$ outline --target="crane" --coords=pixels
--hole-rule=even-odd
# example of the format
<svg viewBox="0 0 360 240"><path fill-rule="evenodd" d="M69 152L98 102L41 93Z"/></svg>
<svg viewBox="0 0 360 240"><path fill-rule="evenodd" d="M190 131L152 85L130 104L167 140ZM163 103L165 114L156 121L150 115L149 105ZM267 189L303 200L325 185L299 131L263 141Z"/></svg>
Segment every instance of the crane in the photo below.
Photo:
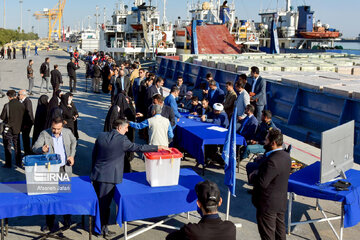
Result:
<svg viewBox="0 0 360 240"><path fill-rule="evenodd" d="M37 20L42 19L48 19L48 29L49 27L48 36L48 40L51 41L51 37L53 32L57 32L59 39L61 39L61 28L63 12L66 2L66 0L58 0L58 3L54 8L50 9L44 8L43 11L38 11L34 13L34 15ZM58 23L58 27L55 31L55 26L57 22Z"/></svg>

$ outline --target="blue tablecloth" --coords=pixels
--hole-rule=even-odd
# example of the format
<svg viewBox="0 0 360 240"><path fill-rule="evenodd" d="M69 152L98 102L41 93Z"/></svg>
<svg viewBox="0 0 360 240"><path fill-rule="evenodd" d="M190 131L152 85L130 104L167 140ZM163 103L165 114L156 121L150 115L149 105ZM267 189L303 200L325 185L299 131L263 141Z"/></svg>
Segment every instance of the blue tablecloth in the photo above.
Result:
<svg viewBox="0 0 360 240"><path fill-rule="evenodd" d="M336 191L334 187L331 186L332 182L321 184L319 184L320 174L320 162L317 162L303 169L292 174L289 179L288 191L293 192L299 195L315 198L343 202L344 206L344 228L355 226L360 220L360 171L352 169L346 172L347 180L352 184L348 191Z"/></svg>
<svg viewBox="0 0 360 240"><path fill-rule="evenodd" d="M116 219L121 228L123 222L163 216L196 210L197 206L196 202L197 198L195 190L195 184L204 180L191 169L181 169L180 171L179 184L175 186L163 187L151 187L146 180L146 173L144 172L124 174L123 181L122 183L117 185L115 192L114 199L118 207L117 217Z"/></svg>
<svg viewBox="0 0 360 240"><path fill-rule="evenodd" d="M67 214L76 215L89 215L94 216L95 226L95 231L100 234L101 228L99 209L98 199L89 177L71 177L71 193L62 193L39 195L27 195L27 193L21 192L6 193L0 192L0 219L17 217L22 216L47 215L63 215ZM25 182L16 182L15 184L25 184ZM6 184L11 187L10 183L0 183L1 184Z"/></svg>
<svg viewBox="0 0 360 240"><path fill-rule="evenodd" d="M222 132L208 129L210 126L219 126L214 124L199 121L201 120L197 117L193 119L188 119L185 114L177 124L175 131L175 137L174 142L178 145L183 148L196 159L199 164L204 164L204 149L205 145L223 145L226 138L227 132ZM237 133L236 144L239 145L246 145L246 139Z"/></svg>

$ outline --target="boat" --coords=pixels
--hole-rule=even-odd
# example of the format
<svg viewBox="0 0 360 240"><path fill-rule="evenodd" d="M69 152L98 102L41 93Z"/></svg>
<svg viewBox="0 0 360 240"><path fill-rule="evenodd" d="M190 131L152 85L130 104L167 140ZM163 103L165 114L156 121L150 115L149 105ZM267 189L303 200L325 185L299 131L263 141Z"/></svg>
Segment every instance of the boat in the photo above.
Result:
<svg viewBox="0 0 360 240"><path fill-rule="evenodd" d="M259 48L263 51L268 52L270 48L270 44L271 40L270 35L270 27L275 15L278 24L277 27L279 46L282 52L290 52L294 53L314 49L319 47L324 48L334 48L334 42L340 40L341 33L335 29L331 29L328 24L323 24L318 20L317 22L314 17L314 11L312 11L310 6L305 5L299 6L295 9L291 4L291 0L286 0L286 9L261 9L259 13L262 22L256 24L260 33L260 43Z"/></svg>
<svg viewBox="0 0 360 240"><path fill-rule="evenodd" d="M160 20L160 14L157 8L151 5L147 5L145 1L141 0L135 0L134 6L130 8L121 1L114 10L111 21L102 24L100 28L100 50L110 54L117 60L136 59L153 59L157 56L171 56L175 55L176 51L175 45L173 39L173 35L174 31L172 23L167 21L166 18L165 7L162 22ZM167 2L164 0L164 4Z"/></svg>

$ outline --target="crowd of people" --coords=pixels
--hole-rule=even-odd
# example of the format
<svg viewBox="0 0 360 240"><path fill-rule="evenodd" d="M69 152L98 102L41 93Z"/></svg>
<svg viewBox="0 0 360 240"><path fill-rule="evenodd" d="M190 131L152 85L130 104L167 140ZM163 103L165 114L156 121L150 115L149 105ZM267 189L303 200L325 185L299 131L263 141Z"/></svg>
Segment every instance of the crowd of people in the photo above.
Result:
<svg viewBox="0 0 360 240"><path fill-rule="evenodd" d="M290 170L290 156L283 149L283 136L272 120L272 113L266 109L266 84L257 67L252 67L249 77L242 73L236 82L226 82L226 94L211 73L206 75L206 80L190 90L184 83L184 79L179 76L175 85L170 87L170 94L165 97L163 86L165 80L157 76L150 70L143 69L139 62L123 62L119 64L112 58L102 52L88 54L85 60L86 66L86 79L92 78L91 88L94 93L111 94L111 105L105 119L103 133L99 133L93 149L92 160L91 179L99 199L102 233L105 237L113 235L107 226L110 214L110 206L116 184L122 183L123 172L131 172L131 161L134 157L134 152L159 151L173 145L174 131L184 112L200 121L212 123L227 129L236 107L237 133L246 138L247 146L239 148L238 161L248 157L250 153L265 153L263 157L247 165L249 184L253 185L253 202L257 210L257 218L259 230L262 239L285 239L285 229L284 218L287 182ZM11 145L15 150L16 165L22 168L20 142L20 132L23 140L24 155L35 154L55 153L61 156L62 171L71 171L71 166L75 165L76 143L79 137L77 129L79 113L73 101L73 94L77 92L77 84L76 71L79 67L73 55L67 66L70 92L66 93L61 90L63 83L62 76L56 64L50 72L50 59L46 58L40 68L41 80L40 95L45 83L46 91L50 93L49 82L52 86L53 94L51 99L46 95L41 95L34 116L31 101L28 96L33 94L34 78L31 59L27 67L27 76L29 80L29 91L22 90L17 93L12 89L7 92L9 103L5 104L0 117L5 123L3 138L5 153L5 168L12 167L11 155ZM197 187L198 203L203 218L198 227L187 225L178 232L169 235L167 239L184 239L184 235L191 239L205 239L192 237L204 230L208 236L219 236L218 233L228 230L229 239L235 239L236 232L233 223L221 221L217 213L217 207L221 205L220 193L214 183L204 182ZM222 147L217 147L214 154L207 154L206 164L212 161L223 164L216 155L220 156ZM47 216L47 224L43 229L54 231L54 216ZM138 129L139 137L145 139L148 144L140 145L135 143L135 129ZM64 219L66 225L71 224L68 215ZM32 144L30 140L30 133L33 126Z"/></svg>

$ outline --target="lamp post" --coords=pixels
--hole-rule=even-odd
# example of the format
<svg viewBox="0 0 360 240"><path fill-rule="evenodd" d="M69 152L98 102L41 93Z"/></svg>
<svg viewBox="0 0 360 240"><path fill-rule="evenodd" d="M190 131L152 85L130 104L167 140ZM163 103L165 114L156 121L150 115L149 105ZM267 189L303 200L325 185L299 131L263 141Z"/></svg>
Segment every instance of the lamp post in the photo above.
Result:
<svg viewBox="0 0 360 240"><path fill-rule="evenodd" d="M29 30L27 31L31 32L31 10L30 9L26 10L28 11L28 28Z"/></svg>
<svg viewBox="0 0 360 240"><path fill-rule="evenodd" d="M4 6L2 7L4 7L3 18L3 27L5 30L6 26L6 19L5 4L5 0L3 2Z"/></svg>
<svg viewBox="0 0 360 240"><path fill-rule="evenodd" d="M19 1L20 5L20 33L21 33L23 28L22 27L22 6L23 0L21 0Z"/></svg>

